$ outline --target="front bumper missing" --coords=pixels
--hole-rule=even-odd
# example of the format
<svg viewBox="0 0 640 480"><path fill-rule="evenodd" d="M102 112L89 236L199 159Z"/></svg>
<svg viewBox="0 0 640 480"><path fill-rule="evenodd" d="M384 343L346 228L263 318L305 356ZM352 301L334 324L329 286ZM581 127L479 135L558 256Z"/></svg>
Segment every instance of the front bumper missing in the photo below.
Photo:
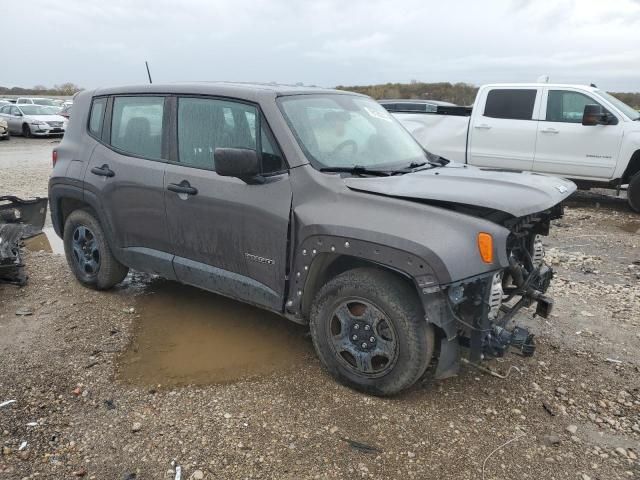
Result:
<svg viewBox="0 0 640 480"><path fill-rule="evenodd" d="M48 198L39 198L24 200L14 196L0 196L0 282L22 285L26 283L27 278L24 272L24 267L20 250L23 239L31 237L39 233L43 228L46 216Z"/></svg>
<svg viewBox="0 0 640 480"><path fill-rule="evenodd" d="M553 277L553 270L543 263L524 278L520 269L513 265L502 272L496 272L452 285L430 306L431 312L427 311L427 317L435 318L435 308L439 309L439 314L447 316L448 320L439 324L445 333L440 346L440 356L435 375L436 379L443 379L457 374L459 370L460 347L467 347L469 351L469 362L477 364L484 358L502 357L509 350L524 356L531 356L535 351L534 335L524 328L507 326L519 311L536 303L536 315L546 318L550 315L553 307L553 300L545 294ZM507 287L502 290L502 282L496 282L496 277L501 279L504 274L507 278ZM502 297L500 303L496 305L496 296Z"/></svg>

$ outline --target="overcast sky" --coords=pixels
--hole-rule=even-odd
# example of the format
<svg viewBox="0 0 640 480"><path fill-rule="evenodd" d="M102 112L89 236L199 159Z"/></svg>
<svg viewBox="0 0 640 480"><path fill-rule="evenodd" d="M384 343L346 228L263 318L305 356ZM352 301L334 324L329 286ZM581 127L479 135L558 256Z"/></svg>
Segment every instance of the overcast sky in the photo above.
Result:
<svg viewBox="0 0 640 480"><path fill-rule="evenodd" d="M2 23L3 57L0 66L0 85L30 87L38 84L49 85L70 81L86 87L145 82L144 60L149 60L154 82L193 80L226 80L316 84L326 86L418 81L461 81L478 85L489 82L533 81L545 73L554 81L596 84L611 91L640 91L640 49L637 42L640 29L640 0L437 0L60 0L2 1Z"/></svg>

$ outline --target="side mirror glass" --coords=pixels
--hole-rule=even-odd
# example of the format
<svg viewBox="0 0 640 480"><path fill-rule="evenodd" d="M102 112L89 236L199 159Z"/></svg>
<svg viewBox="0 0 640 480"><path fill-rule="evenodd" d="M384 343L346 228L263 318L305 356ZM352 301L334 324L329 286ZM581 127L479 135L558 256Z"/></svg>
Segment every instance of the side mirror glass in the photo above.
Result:
<svg viewBox="0 0 640 480"><path fill-rule="evenodd" d="M216 148L214 154L215 171L219 175L239 178L248 183L261 183L260 168L259 158L255 150L239 148Z"/></svg>
<svg viewBox="0 0 640 480"><path fill-rule="evenodd" d="M604 110L602 106L594 104L592 105L585 105L583 113L582 124L586 126L603 125L614 125L618 123L618 118L608 112Z"/></svg>

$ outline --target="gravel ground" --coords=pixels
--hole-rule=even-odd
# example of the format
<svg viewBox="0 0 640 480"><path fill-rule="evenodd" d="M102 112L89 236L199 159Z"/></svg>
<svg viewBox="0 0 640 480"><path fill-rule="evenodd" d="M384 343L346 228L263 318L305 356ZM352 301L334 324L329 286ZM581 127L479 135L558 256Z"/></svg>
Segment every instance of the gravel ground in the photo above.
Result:
<svg viewBox="0 0 640 480"><path fill-rule="evenodd" d="M300 336L302 359L293 367L222 383L164 381L154 385L124 379L123 366L139 346L140 324L153 303L147 295L155 282L141 275L131 275L122 287L110 292L93 292L75 283L62 256L40 251L26 253L29 282L25 288L0 285L0 401L17 400L0 408L0 479L44 478L139 479L175 478L174 463L182 468L182 479L308 478L523 479L640 479L640 216L629 211L624 200L598 193L576 195L548 238L548 259L558 271L553 287L556 306L551 320L535 319L523 314L518 318L537 334L538 350L532 359L511 355L485 365L509 378L502 379L466 366L457 378L439 382L428 379L408 392L390 399L368 397L338 385L324 373L303 332ZM52 140L16 138L0 144L0 191L22 195L45 194ZM184 319L176 318L176 330Z"/></svg>

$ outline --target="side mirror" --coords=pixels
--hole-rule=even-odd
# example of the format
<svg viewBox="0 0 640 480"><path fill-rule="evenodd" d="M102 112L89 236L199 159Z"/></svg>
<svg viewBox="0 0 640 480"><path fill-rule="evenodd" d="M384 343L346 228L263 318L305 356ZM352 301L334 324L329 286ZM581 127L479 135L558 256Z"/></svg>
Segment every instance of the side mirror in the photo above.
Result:
<svg viewBox="0 0 640 480"><path fill-rule="evenodd" d="M260 175L260 164L258 156L255 150L239 148L216 148L214 154L215 171L219 175L239 178L247 183L253 184L258 183L263 183L263 179Z"/></svg>
<svg viewBox="0 0 640 480"><path fill-rule="evenodd" d="M586 126L605 125L614 125L618 123L618 118L603 109L602 106L593 104L594 105L585 105L583 113L582 121L582 125Z"/></svg>
<svg viewBox="0 0 640 480"><path fill-rule="evenodd" d="M17 112L15 115L15 116L22 117L23 115L21 112Z"/></svg>

